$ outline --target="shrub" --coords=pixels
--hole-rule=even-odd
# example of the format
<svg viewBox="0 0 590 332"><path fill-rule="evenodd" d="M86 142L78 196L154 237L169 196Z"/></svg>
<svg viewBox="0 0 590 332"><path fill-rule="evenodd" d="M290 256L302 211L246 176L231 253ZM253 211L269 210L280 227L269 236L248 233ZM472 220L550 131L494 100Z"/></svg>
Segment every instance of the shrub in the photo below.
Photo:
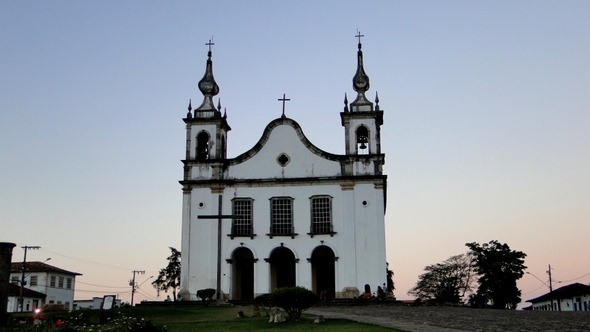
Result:
<svg viewBox="0 0 590 332"><path fill-rule="evenodd" d="M260 309L264 310L266 316L269 316L270 310L273 305L271 295L267 293L256 296L254 299L254 309L258 316L260 313Z"/></svg>
<svg viewBox="0 0 590 332"><path fill-rule="evenodd" d="M299 287L288 287L275 289L271 294L271 297L273 304L283 309L288 315L289 320L299 320L302 312L317 303L318 299L316 294L306 288L297 286Z"/></svg>
<svg viewBox="0 0 590 332"><path fill-rule="evenodd" d="M210 288L206 289L198 290L196 294L198 296L197 297L201 298L204 303L206 304L210 301L211 301L216 292L216 290Z"/></svg>

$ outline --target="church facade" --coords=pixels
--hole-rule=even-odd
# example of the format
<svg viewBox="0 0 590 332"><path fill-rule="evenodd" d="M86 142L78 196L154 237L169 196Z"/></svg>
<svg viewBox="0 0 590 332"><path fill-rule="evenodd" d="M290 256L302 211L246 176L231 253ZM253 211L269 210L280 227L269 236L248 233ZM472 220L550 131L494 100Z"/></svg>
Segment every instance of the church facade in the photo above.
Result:
<svg viewBox="0 0 590 332"><path fill-rule="evenodd" d="M212 100L220 91L213 75L211 49L208 54L205 73L198 85L203 97L201 105L193 110L190 103L186 117L186 156L184 160L184 178L180 182L183 190L181 288L179 294L186 300L195 300L198 289L217 289L218 299L250 299L280 287L302 286L328 298L356 298L369 284L373 290L386 282L385 236L384 223L387 177L383 173L384 155L381 151L380 128L383 123L383 113L377 96L374 103L365 96L369 88L369 78L364 70L362 46L359 38L356 72L353 77L353 87L357 96L350 105L345 95L345 106L339 117L344 130L345 155L324 152L309 141L296 121L285 116L270 121L255 146L234 158L227 158L227 142L230 129L228 118Z"/></svg>

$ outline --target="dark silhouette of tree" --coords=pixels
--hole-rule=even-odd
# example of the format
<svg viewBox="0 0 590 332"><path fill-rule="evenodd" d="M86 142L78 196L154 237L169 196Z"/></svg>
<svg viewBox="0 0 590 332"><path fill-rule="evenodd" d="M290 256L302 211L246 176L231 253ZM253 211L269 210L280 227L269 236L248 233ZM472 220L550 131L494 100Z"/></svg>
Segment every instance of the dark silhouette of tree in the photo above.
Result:
<svg viewBox="0 0 590 332"><path fill-rule="evenodd" d="M476 295L469 301L475 306L486 306L490 304L493 308L502 309L516 309L517 304L521 301L521 292L516 285L516 281L522 277L526 268L524 261L526 254L520 251L511 250L507 244L503 244L495 240L493 240L488 243L481 244L474 242L466 244L475 259L475 270L479 276L479 286Z"/></svg>
<svg viewBox="0 0 590 332"><path fill-rule="evenodd" d="M423 301L433 301L437 303L461 303L466 293L471 292L474 281L474 274L473 257L468 254L454 255L441 263L427 266L423 269L427 272L420 275L415 287L410 290L408 294L413 295Z"/></svg>
<svg viewBox="0 0 590 332"><path fill-rule="evenodd" d="M169 247L171 251L171 255L167 257L168 265L164 268L160 270L156 280L151 283L156 288L158 292L163 291L167 293L170 288L172 290L173 300L176 301L176 291L180 284L180 268L181 252L176 249L172 247Z"/></svg>
<svg viewBox="0 0 590 332"><path fill-rule="evenodd" d="M390 268L389 270L389 263L386 262L386 274L387 286L387 290L392 293L395 289L394 283L393 279L394 273Z"/></svg>

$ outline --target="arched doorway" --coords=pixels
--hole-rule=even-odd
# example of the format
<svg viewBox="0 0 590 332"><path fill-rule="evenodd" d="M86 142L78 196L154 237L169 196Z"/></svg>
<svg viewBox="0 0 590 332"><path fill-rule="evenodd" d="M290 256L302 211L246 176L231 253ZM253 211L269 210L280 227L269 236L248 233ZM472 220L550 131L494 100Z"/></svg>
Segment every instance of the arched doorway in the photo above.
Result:
<svg viewBox="0 0 590 332"><path fill-rule="evenodd" d="M322 244L314 249L311 256L312 272L312 291L319 295L322 295L326 298L334 298L335 294L335 255L332 249Z"/></svg>
<svg viewBox="0 0 590 332"><path fill-rule="evenodd" d="M271 291L277 288L288 287L292 287L296 286L295 265L296 262L294 254L291 250L284 247L278 247L272 251L268 260L270 264L271 282Z"/></svg>
<svg viewBox="0 0 590 332"><path fill-rule="evenodd" d="M252 252L248 248L240 247L233 251L232 256L232 299L239 300L244 300L253 299L254 295L254 257Z"/></svg>

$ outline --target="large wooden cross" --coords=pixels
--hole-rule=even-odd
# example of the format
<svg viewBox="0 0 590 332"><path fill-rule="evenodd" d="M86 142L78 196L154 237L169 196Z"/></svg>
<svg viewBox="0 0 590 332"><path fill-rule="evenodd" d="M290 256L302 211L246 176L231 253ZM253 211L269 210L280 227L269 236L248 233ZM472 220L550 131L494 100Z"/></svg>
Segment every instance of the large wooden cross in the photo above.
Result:
<svg viewBox="0 0 590 332"><path fill-rule="evenodd" d="M222 196L223 195L219 194L218 199L218 215L201 215L197 216L197 219L216 219L218 223L217 236L217 279L216 299L219 300L221 291L221 247L222 219L237 219L243 217L238 215L222 215Z"/></svg>

